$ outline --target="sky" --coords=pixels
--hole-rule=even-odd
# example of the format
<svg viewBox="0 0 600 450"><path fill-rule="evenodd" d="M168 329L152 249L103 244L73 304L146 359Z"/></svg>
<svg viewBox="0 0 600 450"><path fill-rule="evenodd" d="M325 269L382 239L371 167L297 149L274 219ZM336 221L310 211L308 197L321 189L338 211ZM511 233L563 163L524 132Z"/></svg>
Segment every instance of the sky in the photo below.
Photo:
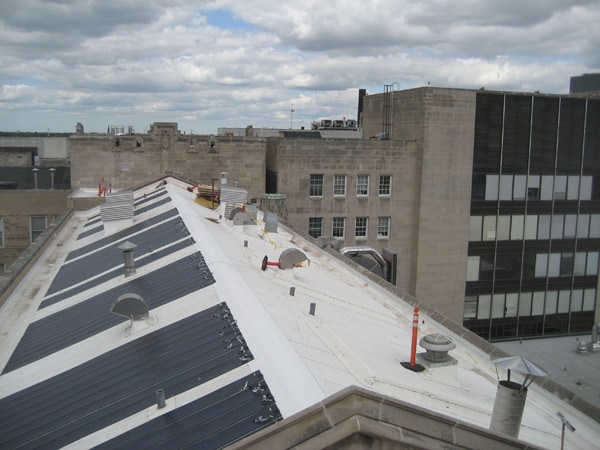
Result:
<svg viewBox="0 0 600 450"><path fill-rule="evenodd" d="M109 126L133 126L136 132L146 132L152 122L177 122L182 133L213 134L223 127L309 128L312 120L356 118L359 88L370 94L383 93L385 84L397 91L429 85L440 87L568 94L570 76L600 72L600 1L596 0L357 0L299 1L269 0L0 0L0 131L74 132L79 121L87 132L105 132Z"/></svg>

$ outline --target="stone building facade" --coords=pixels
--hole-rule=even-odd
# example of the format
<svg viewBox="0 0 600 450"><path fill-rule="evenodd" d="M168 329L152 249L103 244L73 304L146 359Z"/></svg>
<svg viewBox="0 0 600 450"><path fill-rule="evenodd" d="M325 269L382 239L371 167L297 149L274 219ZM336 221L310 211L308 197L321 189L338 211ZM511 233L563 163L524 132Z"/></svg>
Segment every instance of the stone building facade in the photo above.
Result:
<svg viewBox="0 0 600 450"><path fill-rule="evenodd" d="M101 180L116 190L127 189L139 186L167 175L175 175L191 181L210 185L213 179L220 180L222 171L226 173L229 184L245 188L248 192L250 198L256 198L264 192L265 180L265 142L264 138L187 135L181 134L176 123L161 123L153 123L148 134L116 135L74 135L71 139L71 154L72 182L74 188L96 188Z"/></svg>
<svg viewBox="0 0 600 450"><path fill-rule="evenodd" d="M64 212L67 207L67 198L70 193L70 171L68 165L68 139L57 137L1 137L0 142L0 274L7 270L38 236L53 222L54 218Z"/></svg>
<svg viewBox="0 0 600 450"><path fill-rule="evenodd" d="M334 237L341 246L391 250L397 254L396 285L489 340L581 332L599 320L598 258L600 215L600 172L597 153L598 99L542 95L425 87L360 97L363 139L326 138L314 132L281 132L278 137L181 135L175 123L155 123L145 135L76 135L70 140L73 187L95 187L102 178L117 190L137 186L169 174L208 185L226 172L228 183L248 190L250 200L273 196L278 214L290 227L315 237ZM564 180L584 187L583 194L573 198L523 199L518 197L479 199L481 179L492 190L494 181L504 193L506 179L516 186L549 176L559 185ZM551 238L518 234L519 223L534 219L569 226L587 221L586 236L555 235ZM553 261L542 275L523 279L532 262L545 260ZM542 170L535 165L540 137L550 146L542 152L552 161ZM477 240L473 236L477 223L490 224L493 218L495 232ZM514 225L515 239L502 237L507 220ZM580 155L578 164L563 166L564 155ZM553 275L558 254L564 263L558 276ZM585 269L579 267L585 255ZM571 272L565 268L574 260Z"/></svg>

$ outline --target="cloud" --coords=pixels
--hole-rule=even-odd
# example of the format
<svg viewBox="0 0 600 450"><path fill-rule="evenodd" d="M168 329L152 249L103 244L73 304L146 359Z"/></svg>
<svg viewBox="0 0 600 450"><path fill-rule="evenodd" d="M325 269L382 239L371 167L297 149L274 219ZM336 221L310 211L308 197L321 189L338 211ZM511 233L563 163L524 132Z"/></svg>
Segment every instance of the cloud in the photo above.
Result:
<svg viewBox="0 0 600 450"><path fill-rule="evenodd" d="M72 131L77 120L85 124L87 131L105 131L107 123L127 123L141 130L154 121L177 121L181 128L209 134L224 126L289 127L291 103L294 107L294 126L309 126L311 121L323 117L355 117L359 87L381 93L384 84L397 83L402 89L426 85L453 87L565 93L571 76L600 70L600 34L591 32L600 20L600 6L597 1L575 1L549 0L542 5L519 1L468 0L458 3L447 0L417 1L389 0L306 1L299 3L265 0L242 2L231 0L132 0L125 2L90 0L3 0L0 21L0 122L4 130L46 130L51 123L59 131Z"/></svg>

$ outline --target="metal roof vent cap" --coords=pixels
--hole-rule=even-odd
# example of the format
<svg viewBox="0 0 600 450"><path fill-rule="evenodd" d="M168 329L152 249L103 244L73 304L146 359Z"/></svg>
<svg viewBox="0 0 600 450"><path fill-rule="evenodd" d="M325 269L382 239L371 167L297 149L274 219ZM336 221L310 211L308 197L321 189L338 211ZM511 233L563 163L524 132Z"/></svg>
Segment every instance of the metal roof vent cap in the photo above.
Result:
<svg viewBox="0 0 600 450"><path fill-rule="evenodd" d="M133 250L138 246L128 241L127 241L117 247L123 251L125 277L131 276L131 275L135 274L136 270L134 261Z"/></svg>
<svg viewBox="0 0 600 450"><path fill-rule="evenodd" d="M430 362L437 363L445 363L455 361L454 358L449 355L448 352L456 347L455 343L446 336L439 333L435 333L423 337L418 344L427 351L424 358Z"/></svg>

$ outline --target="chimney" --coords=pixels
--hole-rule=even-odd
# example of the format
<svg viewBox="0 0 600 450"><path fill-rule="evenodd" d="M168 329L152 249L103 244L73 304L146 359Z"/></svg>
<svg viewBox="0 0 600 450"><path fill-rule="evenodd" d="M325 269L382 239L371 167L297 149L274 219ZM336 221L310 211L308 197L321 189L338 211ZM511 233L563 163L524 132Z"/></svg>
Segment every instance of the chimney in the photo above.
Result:
<svg viewBox="0 0 600 450"><path fill-rule="evenodd" d="M55 174L56 170L55 168L51 168L49 169L50 173L51 183L50 189L53 190L55 186Z"/></svg>
<svg viewBox="0 0 600 450"><path fill-rule="evenodd" d="M133 249L138 246L128 241L127 241L117 247L123 251L124 263L124 269L125 277L130 276L136 272L133 253Z"/></svg>
<svg viewBox="0 0 600 450"><path fill-rule="evenodd" d="M38 175L39 169L36 167L35 166L32 170L34 178L34 189L38 189Z"/></svg>

